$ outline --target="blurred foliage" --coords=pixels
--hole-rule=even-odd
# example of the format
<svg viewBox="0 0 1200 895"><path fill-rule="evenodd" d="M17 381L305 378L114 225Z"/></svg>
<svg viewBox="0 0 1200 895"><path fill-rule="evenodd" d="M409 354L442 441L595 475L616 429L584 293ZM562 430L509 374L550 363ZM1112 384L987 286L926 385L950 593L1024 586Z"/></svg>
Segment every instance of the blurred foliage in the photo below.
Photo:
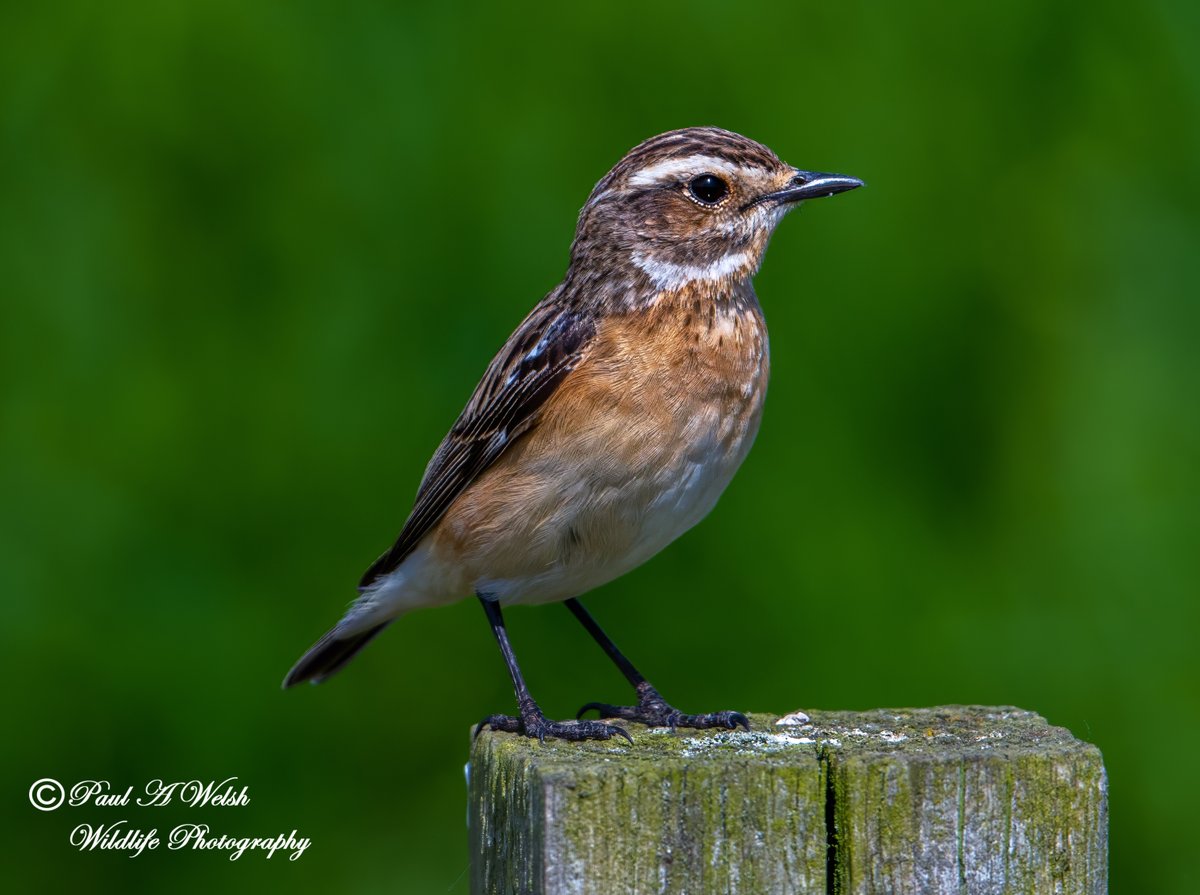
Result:
<svg viewBox="0 0 1200 895"><path fill-rule="evenodd" d="M1191 892L1197 782L1190 753L1199 736L1200 332L1200 24L1195 3L813 4L332 4L168 2L7 4L0 20L0 590L0 652L6 665L5 818L14 891L466 891L463 768L470 722L513 704L510 686L482 615L471 602L407 617L331 685L281 694L277 684L294 658L339 615L359 574L399 529L425 463L499 343L563 271L576 212L593 184L633 143L674 126L714 123L762 140L794 164L863 176L870 188L808 207L780 227L757 284L773 335L773 385L757 447L711 519L645 567L596 593L587 604L667 696L686 710L1004 703L1035 709L1103 748L1111 777L1113 891ZM514 643L546 711L563 717L589 699L625 700L624 683L567 613L554 606L510 612ZM75 854L65 840L74 823L121 817L142 828L203 819L220 832L263 835L297 829L315 842L299 863L206 853ZM245 809L33 812L23 793L44 775L139 785L150 778L241 777L254 801Z"/></svg>

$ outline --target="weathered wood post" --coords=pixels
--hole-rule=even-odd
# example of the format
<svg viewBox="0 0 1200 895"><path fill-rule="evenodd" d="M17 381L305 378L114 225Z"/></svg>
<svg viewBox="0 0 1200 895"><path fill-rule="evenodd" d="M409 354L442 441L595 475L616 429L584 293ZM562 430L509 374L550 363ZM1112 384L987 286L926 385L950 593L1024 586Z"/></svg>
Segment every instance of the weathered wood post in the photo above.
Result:
<svg viewBox="0 0 1200 895"><path fill-rule="evenodd" d="M469 824L472 890L477 895L614 895L618 893L726 893L812 895L1047 893L1103 895L1107 887L1107 784L1100 752L1037 715L1020 709L954 706L929 709L814 713L812 718L752 715L752 732L672 731L633 726L634 747L622 741L546 744L484 730L473 744L469 772Z"/></svg>

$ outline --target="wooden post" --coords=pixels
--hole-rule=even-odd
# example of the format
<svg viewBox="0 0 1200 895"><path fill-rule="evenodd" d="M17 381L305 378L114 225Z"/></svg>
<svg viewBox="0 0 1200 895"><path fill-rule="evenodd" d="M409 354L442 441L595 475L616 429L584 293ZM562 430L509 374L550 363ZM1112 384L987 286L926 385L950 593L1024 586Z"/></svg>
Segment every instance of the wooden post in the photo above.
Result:
<svg viewBox="0 0 1200 895"><path fill-rule="evenodd" d="M611 895L619 893L724 893L814 895L1049 893L1103 895L1107 887L1107 783L1100 752L1033 713L1011 708L952 706L929 709L814 713L809 723L801 716L752 715L752 732L672 731L631 725L634 747L621 740L581 743L545 742L484 730L473 744L469 769L469 822L472 892L481 895Z"/></svg>

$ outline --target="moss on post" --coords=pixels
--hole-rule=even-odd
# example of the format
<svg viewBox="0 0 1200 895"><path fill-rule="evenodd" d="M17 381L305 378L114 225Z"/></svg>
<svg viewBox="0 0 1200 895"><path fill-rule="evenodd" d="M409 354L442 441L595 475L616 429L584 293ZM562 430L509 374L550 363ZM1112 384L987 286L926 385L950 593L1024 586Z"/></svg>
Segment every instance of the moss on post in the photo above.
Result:
<svg viewBox="0 0 1200 895"><path fill-rule="evenodd" d="M1099 751L1031 713L1010 709L947 707L941 709L815 713L811 723L779 726L775 715L754 715L751 732L671 731L631 726L635 746L621 742L543 743L484 730L472 747L469 788L472 891L481 895L584 893L883 893L1104 893L1106 888L1106 788Z"/></svg>
<svg viewBox="0 0 1200 895"><path fill-rule="evenodd" d="M948 708L839 714L833 725L822 715L818 738L830 770L834 803L832 840L836 849L836 893L928 892L979 895L1053 892L1068 895L1103 895L1107 887L1107 798L1105 774L1099 750L1032 713L1013 708Z"/></svg>

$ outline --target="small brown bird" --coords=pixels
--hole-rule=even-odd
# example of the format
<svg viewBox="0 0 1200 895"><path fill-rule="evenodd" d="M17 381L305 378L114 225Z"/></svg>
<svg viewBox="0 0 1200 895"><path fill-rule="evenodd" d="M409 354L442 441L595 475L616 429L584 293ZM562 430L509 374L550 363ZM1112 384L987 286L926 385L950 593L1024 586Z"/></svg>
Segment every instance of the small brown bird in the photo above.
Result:
<svg viewBox="0 0 1200 895"><path fill-rule="evenodd" d="M637 567L693 526L711 510L749 450L759 426L768 379L768 333L752 284L773 229L787 212L806 199L830 196L863 185L856 178L793 169L762 144L724 130L704 126L673 131L651 138L631 150L596 186L581 212L564 280L531 311L499 352L425 471L416 502L396 542L362 576L359 597L340 622L309 650L288 673L283 685L323 681L342 667L394 619L415 609L450 603L475 594L486 612L515 687L519 716L491 715L481 724L538 738L607 739L626 730L600 720L549 722L530 695L509 642L500 607L563 601L636 689L639 704L629 707L589 703L603 717L676 727L749 727L743 714L727 711L688 716L670 706L607 637L576 597Z"/></svg>

